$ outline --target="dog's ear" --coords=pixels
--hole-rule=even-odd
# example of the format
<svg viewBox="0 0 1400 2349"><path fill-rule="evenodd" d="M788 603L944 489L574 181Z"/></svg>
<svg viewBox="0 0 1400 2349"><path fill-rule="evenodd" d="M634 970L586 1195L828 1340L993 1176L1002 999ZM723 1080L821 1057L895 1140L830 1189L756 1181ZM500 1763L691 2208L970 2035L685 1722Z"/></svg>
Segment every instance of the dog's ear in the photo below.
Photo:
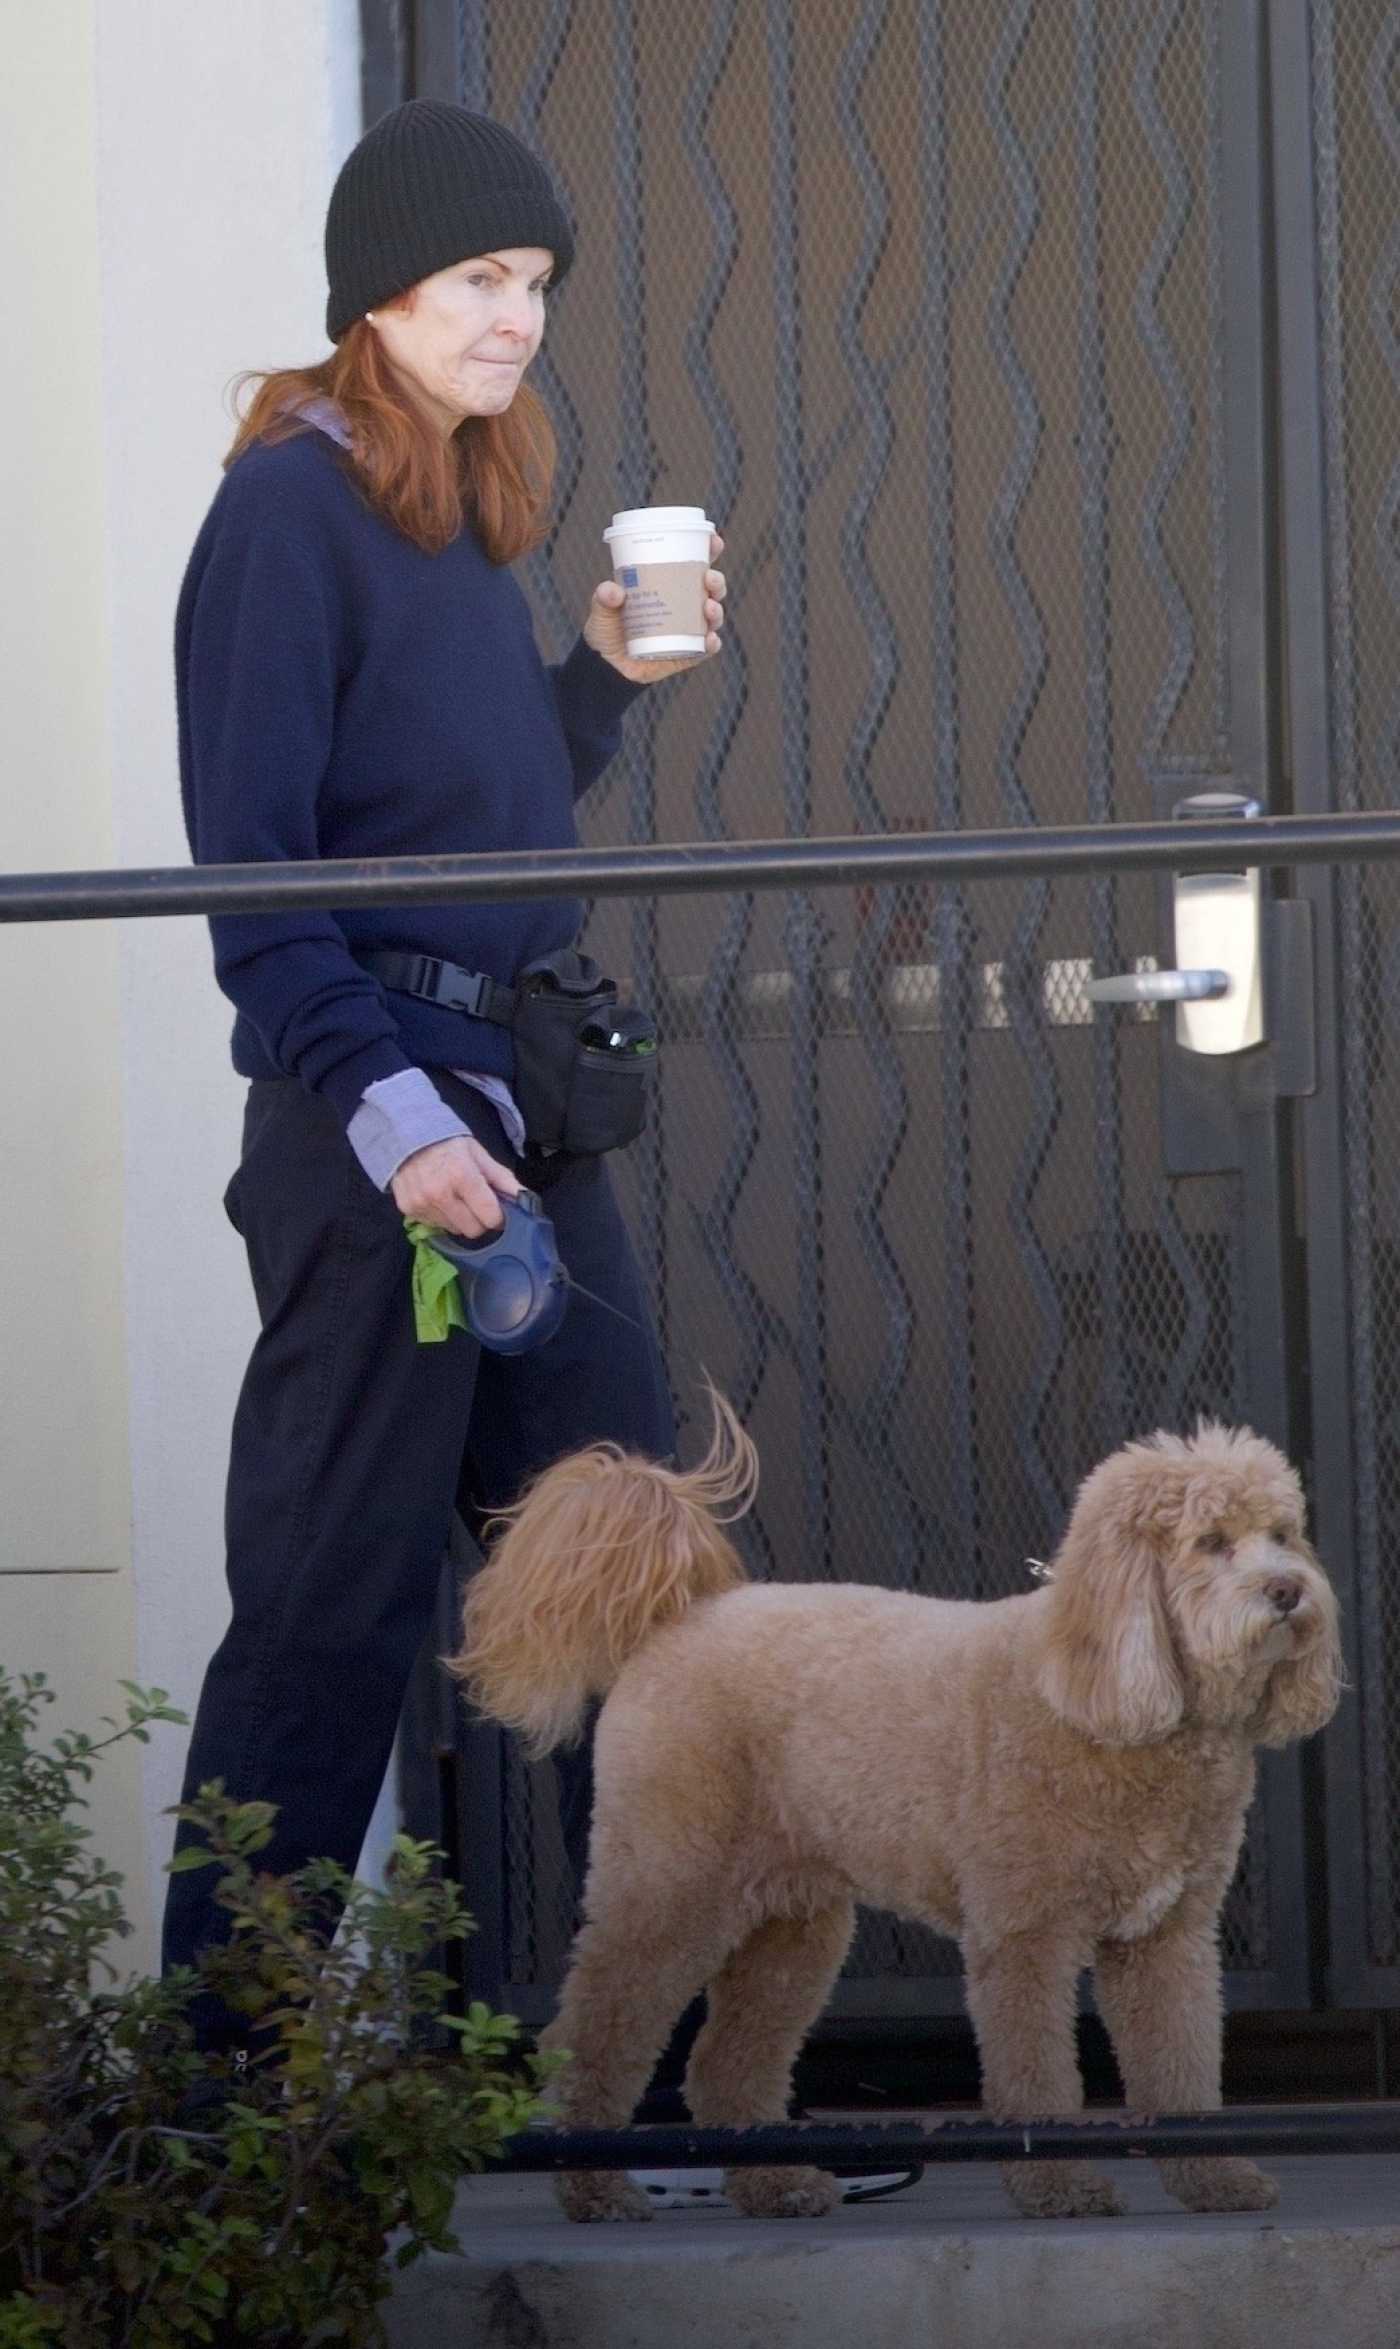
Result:
<svg viewBox="0 0 1400 2349"><path fill-rule="evenodd" d="M1082 1485L1043 1603L1046 1636L1036 1682L1042 1696L1056 1713L1095 1742L1113 1745L1142 1745L1168 1735L1183 1716L1184 1694L1162 1592L1160 1550L1168 1534L1162 1519L1162 1462L1138 1445L1104 1463Z"/></svg>
<svg viewBox="0 0 1400 2349"><path fill-rule="evenodd" d="M1256 1733L1261 1744L1279 1747L1320 1730L1333 1716L1345 1684L1337 1604L1330 1585L1318 1567L1319 1581L1312 1596L1321 1616L1316 1639L1304 1652L1279 1664L1271 1673ZM1309 1547L1300 1545L1310 1562L1318 1564Z"/></svg>

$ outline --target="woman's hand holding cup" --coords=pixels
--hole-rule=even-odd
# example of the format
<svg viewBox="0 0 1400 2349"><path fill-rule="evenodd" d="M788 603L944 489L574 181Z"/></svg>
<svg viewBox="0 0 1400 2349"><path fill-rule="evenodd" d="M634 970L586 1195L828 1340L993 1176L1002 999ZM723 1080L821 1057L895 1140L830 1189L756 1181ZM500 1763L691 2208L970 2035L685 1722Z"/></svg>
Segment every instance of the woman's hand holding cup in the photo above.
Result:
<svg viewBox="0 0 1400 2349"><path fill-rule="evenodd" d="M659 530L648 547L650 517L695 512L709 543L709 566L717 564L724 539L705 522L697 509L646 509L616 518L608 536L618 575L596 587L583 630L585 641L632 683L649 684L696 666L720 652L727 584L723 573L712 567L702 568L703 550L692 571L694 610L679 616L664 601L686 595L685 562L674 559L685 542L672 547ZM650 620L644 616L647 603L656 608ZM655 550L650 568L645 557ZM652 649L641 650L650 636ZM640 565L628 559L640 555Z"/></svg>

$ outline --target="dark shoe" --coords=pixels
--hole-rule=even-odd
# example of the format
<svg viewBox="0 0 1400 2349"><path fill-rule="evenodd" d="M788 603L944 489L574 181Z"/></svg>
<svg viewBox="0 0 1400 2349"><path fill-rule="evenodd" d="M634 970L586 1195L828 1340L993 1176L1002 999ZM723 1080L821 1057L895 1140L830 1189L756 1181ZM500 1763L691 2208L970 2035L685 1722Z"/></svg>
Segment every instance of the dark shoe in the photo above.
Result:
<svg viewBox="0 0 1400 2349"><path fill-rule="evenodd" d="M917 2184L924 2176L924 2164L917 2164L898 2169L881 2169L873 2165L865 2169L838 2163L832 2171L841 2186L843 2203L864 2203L899 2193Z"/></svg>
<svg viewBox="0 0 1400 2349"><path fill-rule="evenodd" d="M640 2188L655 2209L712 2208L730 2213L734 2207L725 2191L723 2170L697 2168L681 2170L631 2170L627 2173L632 2183ZM838 2180L842 2204L862 2203L896 2194L917 2183L924 2173L922 2165L896 2169L859 2168L837 2164L830 2173Z"/></svg>
<svg viewBox="0 0 1400 2349"><path fill-rule="evenodd" d="M634 2169L627 2173L655 2207L668 2209L712 2207L730 2211L733 2207L725 2193L723 2169L658 2170ZM842 2204L860 2203L891 2196L916 2184L924 2174L923 2164L895 2168L879 2161L833 2163L829 2172L840 2183ZM679 2090L652 2092L639 2110L638 2119L653 2123L688 2123L691 2117ZM788 2117L795 2122L811 2121L814 2116L799 2106Z"/></svg>

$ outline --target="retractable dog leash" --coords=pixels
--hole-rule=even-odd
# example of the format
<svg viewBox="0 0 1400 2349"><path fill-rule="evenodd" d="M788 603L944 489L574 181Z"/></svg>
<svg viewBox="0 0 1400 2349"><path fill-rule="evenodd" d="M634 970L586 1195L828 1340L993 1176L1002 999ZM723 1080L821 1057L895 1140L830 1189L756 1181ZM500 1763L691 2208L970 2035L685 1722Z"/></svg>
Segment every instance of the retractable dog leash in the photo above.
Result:
<svg viewBox="0 0 1400 2349"><path fill-rule="evenodd" d="M536 1193L523 1188L514 1198L502 1197L503 1221L501 1228L474 1241L443 1231L433 1231L428 1244L457 1270L468 1330L482 1346L502 1355L519 1355L548 1340L560 1328L571 1289L634 1328L642 1327L634 1318L574 1280L560 1261L553 1225Z"/></svg>

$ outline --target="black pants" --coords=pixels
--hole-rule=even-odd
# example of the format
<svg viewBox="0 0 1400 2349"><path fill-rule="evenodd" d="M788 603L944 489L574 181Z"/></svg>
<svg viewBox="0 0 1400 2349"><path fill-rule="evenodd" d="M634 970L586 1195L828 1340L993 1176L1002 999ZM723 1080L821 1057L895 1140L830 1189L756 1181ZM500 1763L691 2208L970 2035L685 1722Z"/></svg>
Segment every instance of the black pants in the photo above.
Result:
<svg viewBox="0 0 1400 2349"><path fill-rule="evenodd" d="M241 1163L226 1194L227 1211L246 1242L261 1324L235 1414L225 1512L232 1621L206 1672L189 1751L184 1799L214 1777L236 1798L277 1804L275 1838L258 1865L280 1874L323 1855L353 1870L381 1786L410 1673L429 1630L454 1507L474 1530L540 1468L577 1446L605 1438L661 1458L675 1450L671 1401L634 1259L602 1160L581 1158L555 1170L546 1198L565 1268L638 1325L573 1296L560 1329L545 1345L515 1359L484 1352L461 1331L439 1344L418 1344L411 1310L410 1255L398 1209L363 1174L332 1108L291 1079L250 1086ZM166 1967L192 1963L201 1948L226 1937L229 1919L210 1899L215 1870L195 1870L170 1878L162 1949ZM586 1748L561 1760L561 1806L572 1865L582 1875L591 1782ZM497 1117L485 1099L438 1071L434 1080L495 1158L513 1161ZM196 2033L209 2046L238 2039L247 2029L208 1996L195 2005Z"/></svg>

